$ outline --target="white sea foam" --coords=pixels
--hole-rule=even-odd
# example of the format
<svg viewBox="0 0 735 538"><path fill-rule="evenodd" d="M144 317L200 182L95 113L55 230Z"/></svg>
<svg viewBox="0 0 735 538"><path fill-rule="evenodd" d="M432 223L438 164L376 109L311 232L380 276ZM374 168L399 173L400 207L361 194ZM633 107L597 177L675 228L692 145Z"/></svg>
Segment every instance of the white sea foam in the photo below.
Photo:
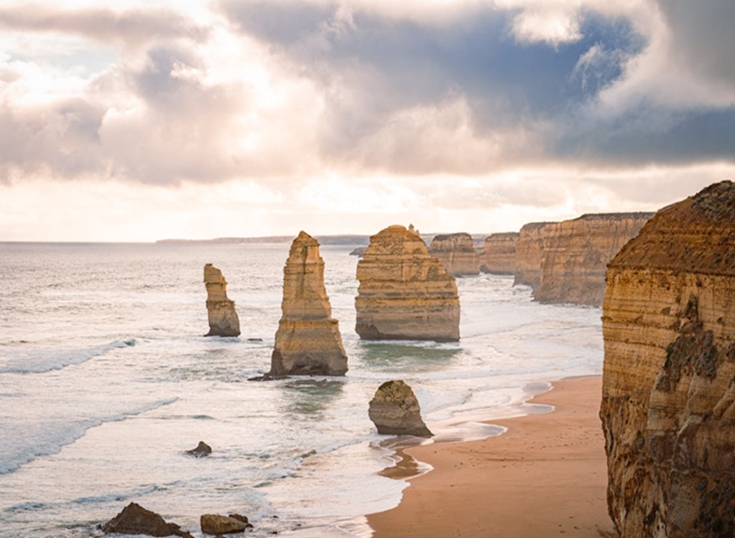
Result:
<svg viewBox="0 0 735 538"><path fill-rule="evenodd" d="M22 348L4 357L0 356L0 373L43 373L62 369L69 366L78 365L105 354L111 350L135 346L137 341L133 338L123 340L118 340L105 345L79 349L31 349L27 350Z"/></svg>

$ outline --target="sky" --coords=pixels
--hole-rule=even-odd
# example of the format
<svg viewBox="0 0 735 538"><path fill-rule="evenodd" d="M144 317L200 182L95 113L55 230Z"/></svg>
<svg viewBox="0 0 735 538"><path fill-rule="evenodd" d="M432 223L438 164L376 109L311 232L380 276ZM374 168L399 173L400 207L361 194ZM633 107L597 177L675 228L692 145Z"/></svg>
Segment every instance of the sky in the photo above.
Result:
<svg viewBox="0 0 735 538"><path fill-rule="evenodd" d="M311 234L375 233L390 224L413 224L423 232L489 233L518 230L526 222L571 219L588 212L653 211L693 194L712 182L735 177L735 4L732 0L269 0L0 0L0 241L152 241L165 238L191 238Z"/></svg>

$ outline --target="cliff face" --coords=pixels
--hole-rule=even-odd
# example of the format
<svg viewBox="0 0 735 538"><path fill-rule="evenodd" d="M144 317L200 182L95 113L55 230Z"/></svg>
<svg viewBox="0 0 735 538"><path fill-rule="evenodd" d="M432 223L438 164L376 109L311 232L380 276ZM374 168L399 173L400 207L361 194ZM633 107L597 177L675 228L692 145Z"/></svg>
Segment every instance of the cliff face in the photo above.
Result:
<svg viewBox="0 0 735 538"><path fill-rule="evenodd" d="M292 244L288 258L284 268L284 282L282 308L282 316L275 338L275 345L271 362L271 376L298 375L344 375L347 370L347 357L343 347L337 321L331 317L331 307L324 283L324 263L319 253L319 244L316 239L302 231Z"/></svg>
<svg viewBox="0 0 735 538"><path fill-rule="evenodd" d="M204 268L204 281L208 296L206 301L206 305L208 313L209 331L205 336L213 336L234 337L240 335L239 319L235 309L235 302L227 298L226 289L227 283L220 270L211 264L206 264Z"/></svg>
<svg viewBox="0 0 735 538"><path fill-rule="evenodd" d="M357 312L356 332L365 340L396 339L451 341L459 341L460 304L455 280L437 259L430 255L424 243L418 235L402 226L392 226L373 236L364 256L357 265L357 277L360 283L355 303Z"/></svg>
<svg viewBox="0 0 735 538"><path fill-rule="evenodd" d="M603 310L605 353L601 415L605 436L609 475L608 496L609 511L622 537L735 536L735 344L735 184L724 181L657 213L609 264Z"/></svg>
<svg viewBox="0 0 735 538"><path fill-rule="evenodd" d="M480 270L485 273L498 274L515 274L516 266L516 246L520 237L519 233L510 232L492 234L485 239L483 251L480 257Z"/></svg>
<svg viewBox="0 0 735 538"><path fill-rule="evenodd" d="M515 271L514 285L527 285L531 287L535 290L539 287L541 279L541 269L543 256L544 234L546 227L555 223L542 222L526 224L521 228L516 246Z"/></svg>
<svg viewBox="0 0 735 538"><path fill-rule="evenodd" d="M611 213L584 215L576 219L550 224L544 228L544 234L540 284L533 297L543 303L571 303L600 306L604 297L606 265L630 239L636 236L645 223L652 217L653 213Z"/></svg>
<svg viewBox="0 0 735 538"><path fill-rule="evenodd" d="M429 252L441 262L449 273L454 276L479 274L479 258L475 250L472 237L467 233L454 233L456 234L438 235L434 237L429 248Z"/></svg>

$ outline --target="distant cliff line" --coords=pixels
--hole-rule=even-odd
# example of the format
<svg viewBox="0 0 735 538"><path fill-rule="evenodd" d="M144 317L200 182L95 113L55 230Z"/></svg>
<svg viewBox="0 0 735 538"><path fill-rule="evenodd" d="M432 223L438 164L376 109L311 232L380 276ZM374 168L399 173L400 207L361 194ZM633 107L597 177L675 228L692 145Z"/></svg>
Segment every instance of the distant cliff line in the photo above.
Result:
<svg viewBox="0 0 735 538"><path fill-rule="evenodd" d="M208 244L212 243L221 244L256 244L260 243L275 244L280 243L291 244L293 237L292 235L280 235L278 236L248 237L228 237L209 239L162 239L155 242L157 244ZM348 234L350 235L319 235L313 236L318 240L321 245L335 245L368 246L370 235ZM428 245L436 234L426 234L422 233L421 238ZM474 240L479 242L483 241L487 234L472 234Z"/></svg>

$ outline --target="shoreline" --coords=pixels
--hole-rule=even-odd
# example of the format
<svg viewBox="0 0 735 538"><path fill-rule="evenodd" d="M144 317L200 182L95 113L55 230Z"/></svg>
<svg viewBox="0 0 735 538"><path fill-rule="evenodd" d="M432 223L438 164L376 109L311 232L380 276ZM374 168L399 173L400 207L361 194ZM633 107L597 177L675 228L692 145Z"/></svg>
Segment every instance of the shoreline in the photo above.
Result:
<svg viewBox="0 0 735 538"><path fill-rule="evenodd" d="M373 530L373 538L465 537L484 536L519 538L559 535L587 538L613 538L617 535L607 512L606 496L607 472L603 437L597 414L601 395L601 376L567 378L552 383L552 389L533 396L525 403L554 406L550 412L486 421L507 429L504 434L477 441L445 442L414 446L397 451L400 461L380 474L410 481L398 506L388 511L367 515L367 522ZM433 470L416 475L410 472L427 464Z"/></svg>

